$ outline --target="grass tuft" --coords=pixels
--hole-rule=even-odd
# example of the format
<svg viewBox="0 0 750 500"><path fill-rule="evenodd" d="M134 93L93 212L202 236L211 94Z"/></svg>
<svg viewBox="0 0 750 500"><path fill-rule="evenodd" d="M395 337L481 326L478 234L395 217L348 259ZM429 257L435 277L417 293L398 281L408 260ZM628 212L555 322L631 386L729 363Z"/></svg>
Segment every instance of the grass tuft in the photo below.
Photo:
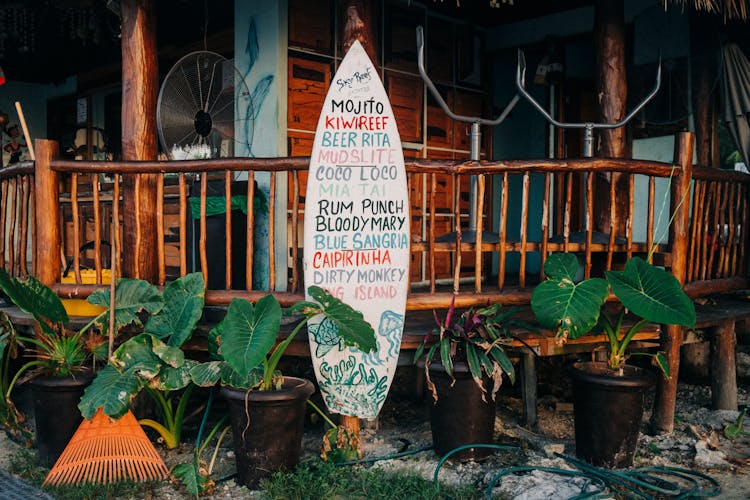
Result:
<svg viewBox="0 0 750 500"><path fill-rule="evenodd" d="M415 500L459 499L473 499L478 497L477 490L469 486L456 487L433 483L412 472L386 472L380 469L367 469L360 467L339 467L320 461L300 464L294 471L276 473L270 478L262 483L261 488L272 498L316 499L349 498L374 500L379 499L402 499L407 498Z"/></svg>

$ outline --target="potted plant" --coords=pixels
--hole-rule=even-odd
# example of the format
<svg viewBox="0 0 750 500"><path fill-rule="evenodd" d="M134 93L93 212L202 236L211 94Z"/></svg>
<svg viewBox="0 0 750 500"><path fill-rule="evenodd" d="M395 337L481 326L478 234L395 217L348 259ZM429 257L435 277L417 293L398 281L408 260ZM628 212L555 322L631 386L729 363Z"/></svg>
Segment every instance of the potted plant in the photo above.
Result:
<svg viewBox="0 0 750 500"><path fill-rule="evenodd" d="M118 279L115 292L115 329L119 330L128 325L135 325L141 332L121 343L86 390L79 406L84 417L90 420L99 408L110 417L119 418L129 410L132 401L145 387L157 403L157 410L161 412L162 422L141 419L140 424L153 428L160 434L169 448L176 447L179 442L187 400L191 392L189 370L199 363L186 358L181 347L192 335L203 312L205 289L202 273L192 273L179 278L171 283L161 292L153 285L143 280L131 279ZM89 297L89 302L106 308L101 318L109 317L110 297L108 290L99 290ZM175 407L171 395L184 389ZM109 326L103 321L100 328L105 329Z"/></svg>
<svg viewBox="0 0 750 500"><path fill-rule="evenodd" d="M299 462L306 402L315 389L309 380L282 375L277 369L280 359L297 334L312 316L323 314L337 326L339 335L346 344L367 352L377 349L374 331L361 314L320 288L312 285L307 291L316 302L299 302L287 310L287 314L298 315L302 317L285 339L279 341L282 309L275 297L269 294L259 299L255 305L245 299L233 299L229 305L226 316L209 334L209 352L214 359L191 369L191 377L198 386L210 386L218 383L222 384L221 392L228 402L233 435L239 482L253 488L274 471L293 468Z"/></svg>
<svg viewBox="0 0 750 500"><path fill-rule="evenodd" d="M629 356L628 346L638 332L649 323L691 326L695 323L695 311L693 305L674 276L638 257L633 257L627 261L622 271L606 271L606 279L592 278L576 283L574 277L578 269L578 260L574 254L551 254L543 266L547 278L534 289L531 303L532 309L540 325L554 330L560 342L580 337L590 331L604 332L607 339L607 362L579 362L572 365L571 372L574 383L574 412L577 456L595 465L614 467L626 467L632 465L642 419L645 391L654 384L655 377L647 370L626 364ZM662 353L643 354L651 356L665 377L670 378L668 362ZM614 317L603 310L610 291L621 303ZM636 317L630 321L627 312Z"/></svg>
<svg viewBox="0 0 750 500"><path fill-rule="evenodd" d="M513 384L515 380L515 369L502 347L510 339L509 328L519 322L511 317L518 309L502 310L500 303L483 308L471 308L457 316L453 299L443 322L435 314L436 328L427 334L415 353L415 361L424 364L426 384L432 393L434 404L430 406L431 426L434 450L441 456L460 446L470 444L489 443L493 441L495 415L495 396L501 385L505 374ZM484 458L492 452L486 448L470 448L454 455L455 459L464 460Z"/></svg>
<svg viewBox="0 0 750 500"><path fill-rule="evenodd" d="M59 297L48 287L32 277L21 280L10 277L4 269L0 268L0 286L13 303L21 310L32 315L35 321L36 335L19 335L8 320L5 324L11 333L9 337L13 345L7 344L8 351L25 345L33 359L22 365L8 383L4 395L10 413L14 411L10 397L14 386L21 381L31 380L35 419L36 439L41 463L51 465L57 458L81 422L81 416L76 407L86 385L91 381L94 352L99 351L104 341L91 329L94 320L76 332L68 327L69 318Z"/></svg>

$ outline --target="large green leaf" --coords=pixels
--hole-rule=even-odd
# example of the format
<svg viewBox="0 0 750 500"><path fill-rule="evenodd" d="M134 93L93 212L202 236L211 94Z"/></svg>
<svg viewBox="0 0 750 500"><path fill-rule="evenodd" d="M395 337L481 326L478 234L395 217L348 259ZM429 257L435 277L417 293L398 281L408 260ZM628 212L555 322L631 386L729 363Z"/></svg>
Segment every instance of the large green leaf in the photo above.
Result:
<svg viewBox="0 0 750 500"><path fill-rule="evenodd" d="M159 375L160 369L166 365L155 355L152 349L152 336L141 334L126 341L114 352L109 364L103 369L98 372L96 377L84 394L79 407L85 418L91 418L99 407L103 408L104 413L114 418L118 418L126 413L132 400L145 385Z"/></svg>
<svg viewBox="0 0 750 500"><path fill-rule="evenodd" d="M178 367L174 367L167 365L163 365L160 369L157 377L150 382L150 386L154 389L165 391L172 391L181 389L187 386L191 381L191 370L200 364L199 362L187 359Z"/></svg>
<svg viewBox="0 0 750 500"><path fill-rule="evenodd" d="M355 347L364 353L377 351L377 342L373 328L364 318L361 312L354 309L333 296L325 290L316 286L312 286L307 289L311 297L320 304L326 317L336 324L339 336L343 339L346 345Z"/></svg>
<svg viewBox="0 0 750 500"><path fill-rule="evenodd" d="M241 374L232 369L230 365L225 362L221 362L220 369L220 378L222 385L226 385L241 389L250 389L259 385L263 379L263 371L261 367L257 366L245 374Z"/></svg>
<svg viewBox="0 0 750 500"><path fill-rule="evenodd" d="M276 298L269 294L259 299L255 307L249 301L242 299L233 299L230 303L226 316L221 323L221 355L234 370L243 376L262 362L275 343L280 328L281 308Z"/></svg>
<svg viewBox="0 0 750 500"><path fill-rule="evenodd" d="M188 494L197 498L203 490L205 484L208 480L207 478L201 475L195 463L182 463L175 466L171 474L177 479L180 480L188 493Z"/></svg>
<svg viewBox="0 0 750 500"><path fill-rule="evenodd" d="M579 266L578 259L574 254L566 253L556 253L549 256L544 265L544 270L545 274L549 279L556 280L566 280L573 281L577 273Z"/></svg>
<svg viewBox="0 0 750 500"><path fill-rule="evenodd" d="M537 286L532 293L531 307L538 321L542 327L554 329L559 339L575 339L591 330L597 323L601 307L604 303L608 295L608 289L607 282L600 278L592 278L576 284L573 280L577 267L576 257L569 254L552 254L545 263L545 269L548 279ZM576 260L575 271L571 263Z"/></svg>
<svg viewBox="0 0 750 500"><path fill-rule="evenodd" d="M54 291L33 277L29 277L22 281L10 277L4 268L0 268L0 286L16 306L25 312L32 314L49 334L47 322L58 323L67 323L69 318L61 301Z"/></svg>
<svg viewBox="0 0 750 500"><path fill-rule="evenodd" d="M684 292L675 277L662 269L652 266L639 257L633 257L627 262L623 271L608 271L606 275L613 292L628 310L646 320L653 323L693 326L696 318L693 303Z"/></svg>
<svg viewBox="0 0 750 500"><path fill-rule="evenodd" d="M139 327L143 326L138 314L141 310L153 315L160 311L164 305L162 295L157 288L146 281L126 278L121 278L117 283L115 293L115 329L119 331L121 327L132 323ZM98 289L88 297L88 302L109 309L110 305L110 294L108 289ZM108 324L108 314L103 314L101 328L106 331Z"/></svg>
<svg viewBox="0 0 750 500"><path fill-rule="evenodd" d="M115 350L109 362L117 367L121 372L127 370L135 366L145 370L143 374L145 378L149 379L157 375L159 367L162 365L162 360L158 357L154 351L153 344L154 339L148 335L144 334L140 334L127 340Z"/></svg>
<svg viewBox="0 0 750 500"><path fill-rule="evenodd" d="M107 365L97 373L96 377L86 389L78 407L85 419L91 419L98 409L102 408L104 413L114 418L118 418L122 416L128 411L131 401L144 385L144 380L138 376L138 367L133 367L121 373L112 365Z"/></svg>
<svg viewBox="0 0 750 500"><path fill-rule="evenodd" d="M193 331L201 316L204 304L205 292L205 285L202 273L192 273L177 279L164 289L163 296L164 306L157 314L149 319L144 331L160 339L165 339L170 346L180 346L191 337Z"/></svg>
<svg viewBox="0 0 750 500"><path fill-rule="evenodd" d="M214 385L220 380L222 366L227 363L223 361L208 361L210 362L201 363L195 366L190 369L190 376L193 383L200 387L209 387Z"/></svg>
<svg viewBox="0 0 750 500"><path fill-rule="evenodd" d="M238 373L225 361L211 361L197 365L190 369L190 377L194 384L203 387L210 387L221 381L222 385L227 385L244 389L252 388L258 385L262 380L262 371L259 366L249 371L244 377Z"/></svg>
<svg viewBox="0 0 750 500"><path fill-rule="evenodd" d="M184 364L185 360L184 352L178 347L174 347L166 344L160 340L152 337L151 341L153 353L164 363L168 366L175 368L182 366Z"/></svg>

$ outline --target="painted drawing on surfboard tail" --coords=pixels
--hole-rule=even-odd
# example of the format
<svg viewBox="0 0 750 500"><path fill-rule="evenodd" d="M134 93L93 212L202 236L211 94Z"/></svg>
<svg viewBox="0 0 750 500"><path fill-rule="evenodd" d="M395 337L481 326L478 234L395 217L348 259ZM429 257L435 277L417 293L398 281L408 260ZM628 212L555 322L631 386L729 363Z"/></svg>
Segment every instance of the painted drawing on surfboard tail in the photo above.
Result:
<svg viewBox="0 0 750 500"><path fill-rule="evenodd" d="M378 73L360 43L355 42L341 63L332 81L319 120L312 151L305 202L304 247L304 286L318 285L364 314L364 318L375 328L378 351L366 354L343 343L334 324L322 318L311 319L308 329L312 360L319 385L330 411L360 418L375 418L385 399L396 369L403 329L408 282L409 252L409 211L407 183L402 149L394 115Z"/></svg>

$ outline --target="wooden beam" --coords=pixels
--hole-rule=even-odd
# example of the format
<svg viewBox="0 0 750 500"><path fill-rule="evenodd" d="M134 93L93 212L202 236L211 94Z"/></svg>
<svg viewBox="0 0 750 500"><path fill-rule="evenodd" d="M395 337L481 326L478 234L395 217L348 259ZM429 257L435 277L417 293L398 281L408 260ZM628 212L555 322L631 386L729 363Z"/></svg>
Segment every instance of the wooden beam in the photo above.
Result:
<svg viewBox="0 0 750 500"><path fill-rule="evenodd" d="M155 160L157 153L156 105L158 92L158 67L156 47L155 9L153 0L122 0L121 4L122 70L122 150L123 160ZM158 270L156 250L157 227L156 212L157 179L155 174L143 175L125 174L123 178L123 228L124 238L122 251L123 259L123 275L157 282Z"/></svg>
<svg viewBox="0 0 750 500"><path fill-rule="evenodd" d="M734 318L729 318L711 329L711 371L711 390L712 410L728 410L737 411L738 407L737 385L735 355L736 335Z"/></svg>
<svg viewBox="0 0 750 500"><path fill-rule="evenodd" d="M59 146L57 142L48 140L36 140L34 145L36 154L34 179L35 185L35 206L34 211L38 216L35 222L37 243L36 244L35 267L36 277L39 281L48 286L52 286L60 281L61 273L60 259L61 253L60 240L58 174L51 169L51 161L59 154Z"/></svg>
<svg viewBox="0 0 750 500"><path fill-rule="evenodd" d="M598 108L598 121L605 123L616 123L626 116L627 90L625 46L624 0L597 0L595 7L594 34L594 43L596 63L596 92ZM617 234L625 236L628 205L628 188L626 176L614 173L596 174L595 229L605 233L610 233L610 227L613 217ZM609 158L622 158L626 156L626 131L624 127L613 129L605 129L598 132L597 156ZM611 183L615 184L616 201L614 215L610 207L609 191Z"/></svg>
<svg viewBox="0 0 750 500"><path fill-rule="evenodd" d="M719 167L714 163L712 152L713 135L715 127L715 116L713 109L715 101L712 97L712 92L718 69L715 64L716 54L719 50L718 43L718 35L717 16L690 10L690 46L692 53L692 76L692 100L694 112L694 122L696 141L697 165Z"/></svg>
<svg viewBox="0 0 750 500"><path fill-rule="evenodd" d="M371 0L344 0L341 5L343 5L342 21L343 31L341 38L343 42L344 54L346 53L356 39L361 43L377 71L379 71L379 66L377 50L377 39L374 35L377 25L376 25L378 17L374 13L375 3Z"/></svg>
<svg viewBox="0 0 750 500"><path fill-rule="evenodd" d="M521 354L520 375L521 390L524 425L531 429L536 428L538 420L537 405L537 378L535 353L530 351L527 347Z"/></svg>
<svg viewBox="0 0 750 500"><path fill-rule="evenodd" d="M687 271L687 258L689 231L689 196L692 173L692 161L694 149L694 137L692 133L684 132L677 136L675 146L675 162L681 166L681 170L672 182L670 197L670 212L675 215L670 229L671 255L671 273L680 283L684 285ZM664 328L661 343L661 350L666 356L670 367L671 379L659 377L651 422L655 431L670 432L674 429L674 417L680 359L680 349L684 335L684 327L669 324Z"/></svg>

